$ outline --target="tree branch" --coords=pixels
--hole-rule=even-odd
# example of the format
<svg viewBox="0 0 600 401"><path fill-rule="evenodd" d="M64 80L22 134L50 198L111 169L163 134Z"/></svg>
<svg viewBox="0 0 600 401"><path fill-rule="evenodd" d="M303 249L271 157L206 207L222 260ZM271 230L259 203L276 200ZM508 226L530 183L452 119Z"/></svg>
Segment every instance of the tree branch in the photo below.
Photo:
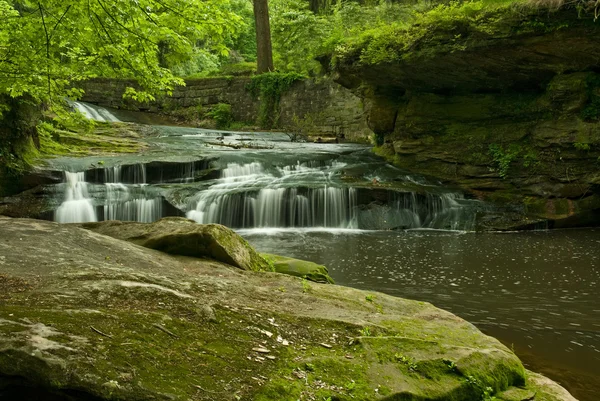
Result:
<svg viewBox="0 0 600 401"><path fill-rule="evenodd" d="M63 19L66 15L70 9L72 5L69 5L65 11L54 26L50 35L50 37L49 39L51 40L55 32L57 27L59 26Z"/></svg>
<svg viewBox="0 0 600 401"><path fill-rule="evenodd" d="M96 0L106 14L118 25L128 32L137 37L155 45L159 45L148 38L130 29L124 25L119 21L110 13L108 11L104 5L100 0Z"/></svg>
<svg viewBox="0 0 600 401"><path fill-rule="evenodd" d="M50 65L50 38L46 24L45 19L44 12L41 4L38 2L38 6L41 16L44 30L46 39L46 69L47 75L48 95L51 103L52 96L51 91Z"/></svg>

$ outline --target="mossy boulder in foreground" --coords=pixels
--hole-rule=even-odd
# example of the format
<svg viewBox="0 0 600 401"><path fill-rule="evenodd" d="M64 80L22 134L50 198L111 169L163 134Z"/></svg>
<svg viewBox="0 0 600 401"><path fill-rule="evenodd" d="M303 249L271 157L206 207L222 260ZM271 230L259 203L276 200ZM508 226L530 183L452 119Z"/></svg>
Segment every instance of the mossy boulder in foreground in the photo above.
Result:
<svg viewBox="0 0 600 401"><path fill-rule="evenodd" d="M21 400L309 400L483 400L485 394L494 394L498 400L532 399L553 401L574 400L560 386L525 370L516 356L498 341L479 332L472 324L428 304L332 285L322 285L279 274L243 270L222 263L185 256L174 256L73 226L34 220L0 218L0 399Z"/></svg>
<svg viewBox="0 0 600 401"><path fill-rule="evenodd" d="M256 252L244 239L227 227L216 224L209 224L201 225L191 220L177 217L167 217L153 223L146 223L110 221L82 224L84 228L119 239L128 241L144 247L158 250L170 254L206 258L211 258L242 269L255 271L270 270L270 264Z"/></svg>

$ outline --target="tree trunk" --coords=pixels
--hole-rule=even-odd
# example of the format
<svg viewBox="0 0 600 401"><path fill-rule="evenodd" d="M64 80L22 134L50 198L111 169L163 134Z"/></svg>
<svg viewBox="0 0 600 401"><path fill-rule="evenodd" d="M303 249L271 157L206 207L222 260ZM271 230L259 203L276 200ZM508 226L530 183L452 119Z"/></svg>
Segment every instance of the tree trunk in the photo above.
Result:
<svg viewBox="0 0 600 401"><path fill-rule="evenodd" d="M273 63L271 39L268 6L268 0L253 0L256 30L257 52L257 73L259 74L272 71L274 70Z"/></svg>

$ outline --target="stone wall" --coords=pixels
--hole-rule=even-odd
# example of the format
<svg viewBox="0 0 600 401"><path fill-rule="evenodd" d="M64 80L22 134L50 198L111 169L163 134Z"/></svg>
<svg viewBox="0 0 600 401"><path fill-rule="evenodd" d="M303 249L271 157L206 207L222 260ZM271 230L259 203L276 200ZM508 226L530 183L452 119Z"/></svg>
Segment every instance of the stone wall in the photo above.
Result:
<svg viewBox="0 0 600 401"><path fill-rule="evenodd" d="M82 100L99 105L122 109L143 111L166 114L180 117L188 122L202 123L199 115L219 103L231 104L234 121L252 124L256 122L260 107L260 98L255 98L246 88L251 78L206 78L186 80L186 86L175 89L172 96L166 96L149 103L140 103L121 97L127 87L136 87L135 82L129 80L95 79L83 83L85 94ZM329 80L312 80L308 79L295 83L282 97L280 103L280 113L277 128L284 129L294 125L294 115L298 118L309 118L312 122L311 134L326 136L344 135L347 140L356 141L367 141L372 132L367 124L361 99L348 90Z"/></svg>

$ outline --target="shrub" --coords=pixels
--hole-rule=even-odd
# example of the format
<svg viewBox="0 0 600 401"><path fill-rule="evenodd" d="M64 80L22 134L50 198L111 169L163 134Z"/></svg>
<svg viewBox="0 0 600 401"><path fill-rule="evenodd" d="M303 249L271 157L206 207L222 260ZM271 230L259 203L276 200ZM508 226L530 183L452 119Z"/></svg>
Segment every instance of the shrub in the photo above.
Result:
<svg viewBox="0 0 600 401"><path fill-rule="evenodd" d="M233 118L232 109L230 104L223 103L219 103L213 107L212 110L207 113L207 116L215 120L217 128L221 129L225 129L230 127L231 123L233 122Z"/></svg>

